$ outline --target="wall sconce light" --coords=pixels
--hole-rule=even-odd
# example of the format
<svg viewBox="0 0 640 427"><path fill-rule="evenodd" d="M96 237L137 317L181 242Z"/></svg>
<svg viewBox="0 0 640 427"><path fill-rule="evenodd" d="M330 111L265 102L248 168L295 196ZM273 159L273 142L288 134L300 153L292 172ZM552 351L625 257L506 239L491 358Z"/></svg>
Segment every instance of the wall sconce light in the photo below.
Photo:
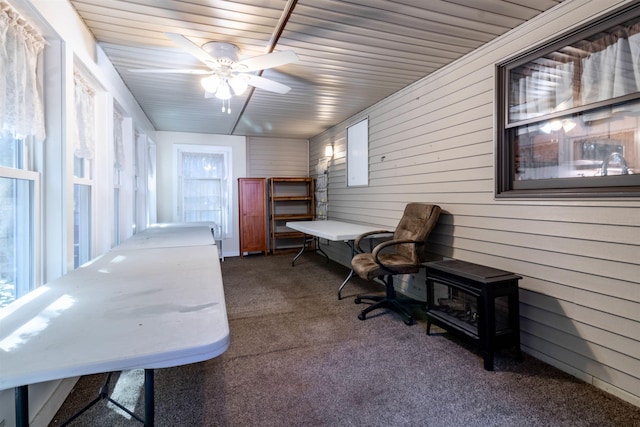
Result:
<svg viewBox="0 0 640 427"><path fill-rule="evenodd" d="M325 146L325 157L329 157L329 158L333 157L333 147L332 145L329 145Z"/></svg>

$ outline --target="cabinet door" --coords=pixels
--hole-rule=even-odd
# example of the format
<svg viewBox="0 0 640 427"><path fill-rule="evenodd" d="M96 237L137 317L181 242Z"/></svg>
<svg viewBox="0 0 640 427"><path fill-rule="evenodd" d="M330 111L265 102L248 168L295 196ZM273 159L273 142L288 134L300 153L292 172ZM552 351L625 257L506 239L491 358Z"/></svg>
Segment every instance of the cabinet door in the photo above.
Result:
<svg viewBox="0 0 640 427"><path fill-rule="evenodd" d="M264 252L266 255L266 191L264 179L239 179L239 187L240 241L240 250L241 256L246 252Z"/></svg>

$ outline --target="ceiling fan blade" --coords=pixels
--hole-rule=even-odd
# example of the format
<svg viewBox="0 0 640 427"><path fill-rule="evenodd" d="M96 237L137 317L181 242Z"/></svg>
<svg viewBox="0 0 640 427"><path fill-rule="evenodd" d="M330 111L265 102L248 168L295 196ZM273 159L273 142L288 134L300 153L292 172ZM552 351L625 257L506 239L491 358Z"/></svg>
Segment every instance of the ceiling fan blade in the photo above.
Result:
<svg viewBox="0 0 640 427"><path fill-rule="evenodd" d="M238 62L233 65L234 70L242 72L249 72L267 69L299 61L299 59L294 51L280 51L272 53L261 55L245 59Z"/></svg>
<svg viewBox="0 0 640 427"><path fill-rule="evenodd" d="M172 33L168 32L164 35L174 42L174 43L194 56L210 67L215 69L217 66L217 61L210 55L199 46L184 36L180 34Z"/></svg>
<svg viewBox="0 0 640 427"><path fill-rule="evenodd" d="M134 73L164 74L184 74L201 75L205 75L212 74L211 70L186 69L130 69L127 71Z"/></svg>
<svg viewBox="0 0 640 427"><path fill-rule="evenodd" d="M248 84L254 87L281 94L285 94L289 92L291 88L285 85L262 77L254 75L248 75Z"/></svg>

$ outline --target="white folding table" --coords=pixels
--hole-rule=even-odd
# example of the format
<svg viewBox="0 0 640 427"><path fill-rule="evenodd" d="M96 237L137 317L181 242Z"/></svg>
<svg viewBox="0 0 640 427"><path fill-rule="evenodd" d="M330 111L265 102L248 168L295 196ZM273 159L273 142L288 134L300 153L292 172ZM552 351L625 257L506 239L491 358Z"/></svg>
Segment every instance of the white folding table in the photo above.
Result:
<svg viewBox="0 0 640 427"><path fill-rule="evenodd" d="M179 227L171 227L166 234L153 231L140 233L131 242L127 242L64 276L41 287L0 310L0 389L16 388L16 419L19 426L28 426L28 384L84 375L134 369L145 369L145 425L154 425L153 370L203 361L220 355L229 347L230 339L220 264L210 229L205 227L183 229L193 238L188 244ZM135 248L143 241L143 248ZM201 240L199 233L208 237ZM168 236L176 231L174 238Z"/></svg>
<svg viewBox="0 0 640 427"><path fill-rule="evenodd" d="M308 235L314 236L314 238L322 238L333 241L341 241L347 243L351 250L351 257L355 254L354 240L360 235L368 232L389 230L380 226L372 226L332 220L317 220L315 221L297 221L287 222L285 226ZM341 291L353 275L353 269L351 269L348 275L338 288L338 299L341 299ZM303 238L304 243L302 249L297 253L292 262L292 266L306 249L306 238Z"/></svg>
<svg viewBox="0 0 640 427"><path fill-rule="evenodd" d="M143 231L134 235L111 250L116 251L138 249L160 248L186 246L208 246L216 243L211 230L217 225L213 223L166 223L152 225Z"/></svg>

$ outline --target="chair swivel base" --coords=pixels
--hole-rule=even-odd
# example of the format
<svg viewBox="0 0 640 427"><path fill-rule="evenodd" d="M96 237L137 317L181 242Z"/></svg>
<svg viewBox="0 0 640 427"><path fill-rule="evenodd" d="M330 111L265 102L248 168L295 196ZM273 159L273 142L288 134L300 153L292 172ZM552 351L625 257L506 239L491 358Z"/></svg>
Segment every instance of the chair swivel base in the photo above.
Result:
<svg viewBox="0 0 640 427"><path fill-rule="evenodd" d="M367 313L379 308L387 308L396 312L402 316L405 324L409 326L413 324L413 317L409 310L397 299L384 296L357 296L354 301L357 304L361 304L363 299L374 301L374 303L366 308L358 315L358 319L365 320Z"/></svg>

